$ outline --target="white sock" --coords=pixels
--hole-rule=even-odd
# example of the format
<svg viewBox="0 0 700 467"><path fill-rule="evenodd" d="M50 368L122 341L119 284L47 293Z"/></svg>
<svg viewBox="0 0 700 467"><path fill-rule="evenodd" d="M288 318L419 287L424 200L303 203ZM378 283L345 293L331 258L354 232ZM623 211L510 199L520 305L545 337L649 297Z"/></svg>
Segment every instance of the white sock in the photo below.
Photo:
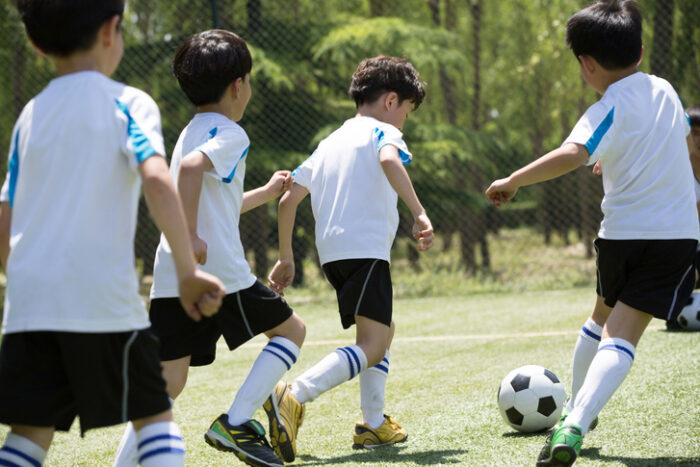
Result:
<svg viewBox="0 0 700 467"><path fill-rule="evenodd" d="M27 438L12 432L7 435L4 444L0 450L0 465L5 465L21 467L35 467L37 464L42 465L46 457L47 453L42 447Z"/></svg>
<svg viewBox="0 0 700 467"><path fill-rule="evenodd" d="M592 319L588 318L581 330L574 350L572 369L571 395L566 408L569 413L573 410L576 397L586 376L590 365L597 352L600 343L603 327L595 323Z"/></svg>
<svg viewBox="0 0 700 467"><path fill-rule="evenodd" d="M124 433L117 450L113 467L133 467L138 465L138 459L137 438L136 433L131 422L128 422Z"/></svg>
<svg viewBox="0 0 700 467"><path fill-rule="evenodd" d="M585 435L591 422L599 413L621 384L627 375L633 363L635 352L634 346L626 340L619 338L607 338L602 340L598 351L591 364L583 384L577 396L574 408L567 418L566 422L580 425Z"/></svg>
<svg viewBox="0 0 700 467"><path fill-rule="evenodd" d="M142 428L137 432L139 464L143 467L184 467L185 445L180 431L177 425L173 422L157 422L148 425Z"/></svg>
<svg viewBox="0 0 700 467"><path fill-rule="evenodd" d="M255 411L262 405L286 371L296 362L300 350L297 345L287 338L276 336L270 339L257 358L243 384L237 393L233 403L228 412L229 422L233 425L240 425L253 418Z"/></svg>
<svg viewBox="0 0 700 467"><path fill-rule="evenodd" d="M387 348L383 361L378 364L364 371L360 375L361 407L364 423L368 424L371 428L378 428L384 421L384 415L383 410L385 405L384 400L385 391L389 368L389 357L390 353Z"/></svg>
<svg viewBox="0 0 700 467"><path fill-rule="evenodd" d="M367 359L361 348L355 345L339 348L324 358L297 378L292 385L291 390L292 395L301 403L312 401L321 394L352 378L367 368Z"/></svg>

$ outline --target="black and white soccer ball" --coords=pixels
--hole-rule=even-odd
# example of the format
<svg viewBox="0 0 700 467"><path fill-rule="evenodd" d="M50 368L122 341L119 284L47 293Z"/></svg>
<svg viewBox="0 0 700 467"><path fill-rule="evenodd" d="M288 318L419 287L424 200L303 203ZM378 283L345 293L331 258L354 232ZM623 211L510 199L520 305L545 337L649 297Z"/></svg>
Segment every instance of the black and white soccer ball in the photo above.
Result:
<svg viewBox="0 0 700 467"><path fill-rule="evenodd" d="M559 420L565 403L566 391L559 379L550 371L541 366L535 365L526 365L510 372L503 380L499 388L497 398L500 411L505 421L516 430L523 432L533 432L545 430L554 426Z"/></svg>
<svg viewBox="0 0 700 467"><path fill-rule="evenodd" d="M700 331L700 292L693 292L690 297L687 303L678 316L677 321L681 328L691 331Z"/></svg>

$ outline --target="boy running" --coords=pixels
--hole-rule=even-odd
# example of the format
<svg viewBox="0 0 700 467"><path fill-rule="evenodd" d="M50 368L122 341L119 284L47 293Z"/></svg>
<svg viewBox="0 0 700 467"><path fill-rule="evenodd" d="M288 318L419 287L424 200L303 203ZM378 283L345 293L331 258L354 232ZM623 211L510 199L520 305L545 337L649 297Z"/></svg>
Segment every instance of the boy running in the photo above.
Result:
<svg viewBox="0 0 700 467"><path fill-rule="evenodd" d="M604 218L595 244L597 253L597 300L591 315L583 327L574 350L571 397L561 421L540 453L537 466L571 466L578 455L583 438L604 406L629 373L640 337L653 317L673 321L686 302L694 283L693 265L698 236L698 215L693 194L693 180L686 141L690 127L679 98L672 86L666 80L637 71L642 55L642 18L635 1L596 2L572 16L567 23L567 41L578 60L584 81L603 96L580 119L563 145L506 178L494 182L486 191L487 198L497 206L512 199L518 188L558 177L584 164L600 164L605 194L602 203Z"/></svg>
<svg viewBox="0 0 700 467"><path fill-rule="evenodd" d="M320 143L314 154L292 173L294 184L279 202L279 228L280 257L269 277L271 288L281 294L292 282L294 275L292 235L297 205L310 193L315 222L316 244L323 270L337 293L341 323L345 329L356 323L356 344L337 349L288 385L281 382L275 387L275 393L263 406L270 419L272 445L278 449L282 442L275 429L280 420L292 442L292 453L278 452L287 463L293 461L297 431L302 422L305 404L341 383L360 375L362 422L355 426L353 448L369 448L406 441L408 433L383 411L385 387L389 369L389 351L394 329L392 314L392 287L389 267L390 251L398 225L397 195L406 203L414 217L413 233L422 252L433 244L433 228L415 192L405 167L412 159L400 132L408 114L419 106L425 95L423 84L412 64L400 58L379 56L362 61L353 76L349 93L356 103L358 113Z"/></svg>
<svg viewBox="0 0 700 467"><path fill-rule="evenodd" d="M213 276L197 270L182 209L168 174L158 108L147 94L107 78L116 70L124 51L120 25L124 6L121 0L90 2L71 0L20 0L16 3L31 42L53 63L58 76L25 106L14 128L10 150L8 175L0 196L0 258L8 276L0 352L0 421L12 427L0 451L0 466L38 466L43 464L55 430L68 430L78 414L82 431L133 420L139 445L138 460L142 466L183 466L185 450L182 436L173 419L159 363L157 339L148 331L149 323L134 266L134 236L141 183L152 214L173 247L180 301L190 321L214 314L220 305L224 286Z"/></svg>
<svg viewBox="0 0 700 467"><path fill-rule="evenodd" d="M220 415L205 434L206 442L217 449L232 452L245 463L255 466L284 466L282 462L268 444L264 429L253 417L284 373L295 363L305 336L305 325L281 297L257 281L246 260L238 229L240 214L279 197L292 184L289 171L278 171L265 186L243 193L244 179L250 142L246 133L236 122L241 119L251 96L250 73L253 61L245 42L231 31L209 30L192 36L177 50L173 64L174 73L182 89L197 109L197 113L181 134L173 153L170 170L183 204L195 255L204 270L219 276L227 288L222 307L215 317L195 323L188 319L179 302L171 246L163 237L157 249L150 309L152 330L161 340L161 361L169 395L174 399L184 390L190 366L208 365L214 361L217 341L223 335L231 351L260 333L264 333L270 339L257 358L227 413ZM133 464L133 438L128 427L117 457L117 465Z"/></svg>

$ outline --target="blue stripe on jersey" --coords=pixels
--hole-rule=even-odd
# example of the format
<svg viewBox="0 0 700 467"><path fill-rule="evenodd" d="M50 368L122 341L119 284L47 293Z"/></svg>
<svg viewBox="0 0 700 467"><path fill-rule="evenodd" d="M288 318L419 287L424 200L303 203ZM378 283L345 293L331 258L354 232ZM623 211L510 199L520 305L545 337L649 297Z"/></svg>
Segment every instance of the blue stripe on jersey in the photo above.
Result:
<svg viewBox="0 0 700 467"><path fill-rule="evenodd" d="M171 447L162 447L164 448L155 449L151 451L145 453L139 457L139 465L146 459L153 456L165 453L185 454L185 450L179 448Z"/></svg>
<svg viewBox="0 0 700 467"><path fill-rule="evenodd" d="M25 453L21 451L14 448L8 446L4 446L0 451L5 451L12 454L17 456L23 459L32 465L37 467L41 467L41 463L37 460ZM18 465L6 460L7 464L2 464L3 460L0 458L0 465L16 466L20 467Z"/></svg>
<svg viewBox="0 0 700 467"><path fill-rule="evenodd" d="M10 207L13 207L14 201L14 196L16 188L19 166L18 146L19 136L19 131L18 129L15 135L14 147L10 158L8 172L9 170L9 203Z"/></svg>
<svg viewBox="0 0 700 467"><path fill-rule="evenodd" d="M214 127L213 129L209 131L209 136L208 140L210 140L215 137L218 131L218 127Z"/></svg>
<svg viewBox="0 0 700 467"><path fill-rule="evenodd" d="M286 354L289 356L293 363L296 363L297 358L296 357L293 352L281 345L277 343L273 342L268 342L267 346L269 346L280 349L281 350Z"/></svg>
<svg viewBox="0 0 700 467"><path fill-rule="evenodd" d="M262 351L268 352L275 356L283 362L289 371L291 369L291 365L286 360L286 359L279 355L275 352L266 347L262 349L264 350Z"/></svg>
<svg viewBox="0 0 700 467"><path fill-rule="evenodd" d="M179 436L167 433L163 434L157 435L151 437L144 440L138 444L137 449L141 449L145 445L157 441L167 439L172 439L182 441L182 438Z"/></svg>
<svg viewBox="0 0 700 467"><path fill-rule="evenodd" d="M628 349L622 346L614 344L609 344L599 347L598 351L605 349L612 348L619 350L625 353L630 356L631 359L634 360L634 353Z"/></svg>
<svg viewBox="0 0 700 467"><path fill-rule="evenodd" d="M293 178L295 176L298 169L307 161L314 157L317 153L318 149L316 149L302 164L293 170L291 174Z"/></svg>
<svg viewBox="0 0 700 467"><path fill-rule="evenodd" d="M233 169L231 173L230 173L228 177L221 179L225 183L231 183L235 175L238 165L243 158L245 158L248 152L249 148L249 145L243 152Z"/></svg>
<svg viewBox="0 0 700 467"><path fill-rule="evenodd" d="M128 139L131 143L135 155L138 163L140 163L157 152L153 147L146 136L130 114L127 105L117 100L115 100L118 107L125 115L127 117L128 125L127 127Z"/></svg>
<svg viewBox="0 0 700 467"><path fill-rule="evenodd" d="M586 143L585 146L588 151L589 155L593 155L598 146L600 142L611 126L613 122L615 108L613 107L606 116L596 129L592 135Z"/></svg>
<svg viewBox="0 0 700 467"><path fill-rule="evenodd" d="M377 151L380 151L384 146L388 144L385 140L384 136L384 132L378 128L374 128L374 134L377 139ZM404 165L409 165L412 160L412 156L404 151L397 147L401 162Z"/></svg>
<svg viewBox="0 0 700 467"><path fill-rule="evenodd" d="M584 326L583 328L582 326L582 332L588 336L598 341L600 341L602 337L594 333L588 329Z"/></svg>

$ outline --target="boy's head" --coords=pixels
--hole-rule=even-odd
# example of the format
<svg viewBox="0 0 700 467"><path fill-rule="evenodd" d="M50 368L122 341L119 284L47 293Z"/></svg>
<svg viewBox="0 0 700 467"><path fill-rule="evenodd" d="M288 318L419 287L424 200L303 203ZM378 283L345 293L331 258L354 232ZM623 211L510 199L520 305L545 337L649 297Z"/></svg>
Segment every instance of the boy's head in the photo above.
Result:
<svg viewBox="0 0 700 467"><path fill-rule="evenodd" d="M230 85L240 79L247 84L248 76L252 68L252 58L245 41L232 32L224 30L209 30L193 35L177 50L173 63L173 71L182 89L193 104L197 106L212 104L219 102Z"/></svg>
<svg viewBox="0 0 700 467"><path fill-rule="evenodd" d="M693 106L686 109L686 113L690 122L691 130L690 134L692 143L690 152L691 156L700 157L700 106Z"/></svg>
<svg viewBox="0 0 700 467"><path fill-rule="evenodd" d="M66 57L75 53L91 49L97 40L97 33L104 23L116 15L122 17L124 8L124 0L16 0L17 7L26 29L28 35L33 44L43 53L58 57Z"/></svg>
<svg viewBox="0 0 700 467"><path fill-rule="evenodd" d="M413 104L413 109L418 108L425 96L424 84L421 80L418 73L410 62L400 58L381 55L376 57L363 60L353 75L348 94L355 102L357 107L375 102L380 96L388 92L394 92L398 95L399 103L407 100Z"/></svg>
<svg viewBox="0 0 700 467"><path fill-rule="evenodd" d="M640 61L642 52L642 17L635 0L610 0L600 1L574 14L567 22L566 41L577 58L583 55L591 56L604 68L608 70L618 70L634 66Z"/></svg>

